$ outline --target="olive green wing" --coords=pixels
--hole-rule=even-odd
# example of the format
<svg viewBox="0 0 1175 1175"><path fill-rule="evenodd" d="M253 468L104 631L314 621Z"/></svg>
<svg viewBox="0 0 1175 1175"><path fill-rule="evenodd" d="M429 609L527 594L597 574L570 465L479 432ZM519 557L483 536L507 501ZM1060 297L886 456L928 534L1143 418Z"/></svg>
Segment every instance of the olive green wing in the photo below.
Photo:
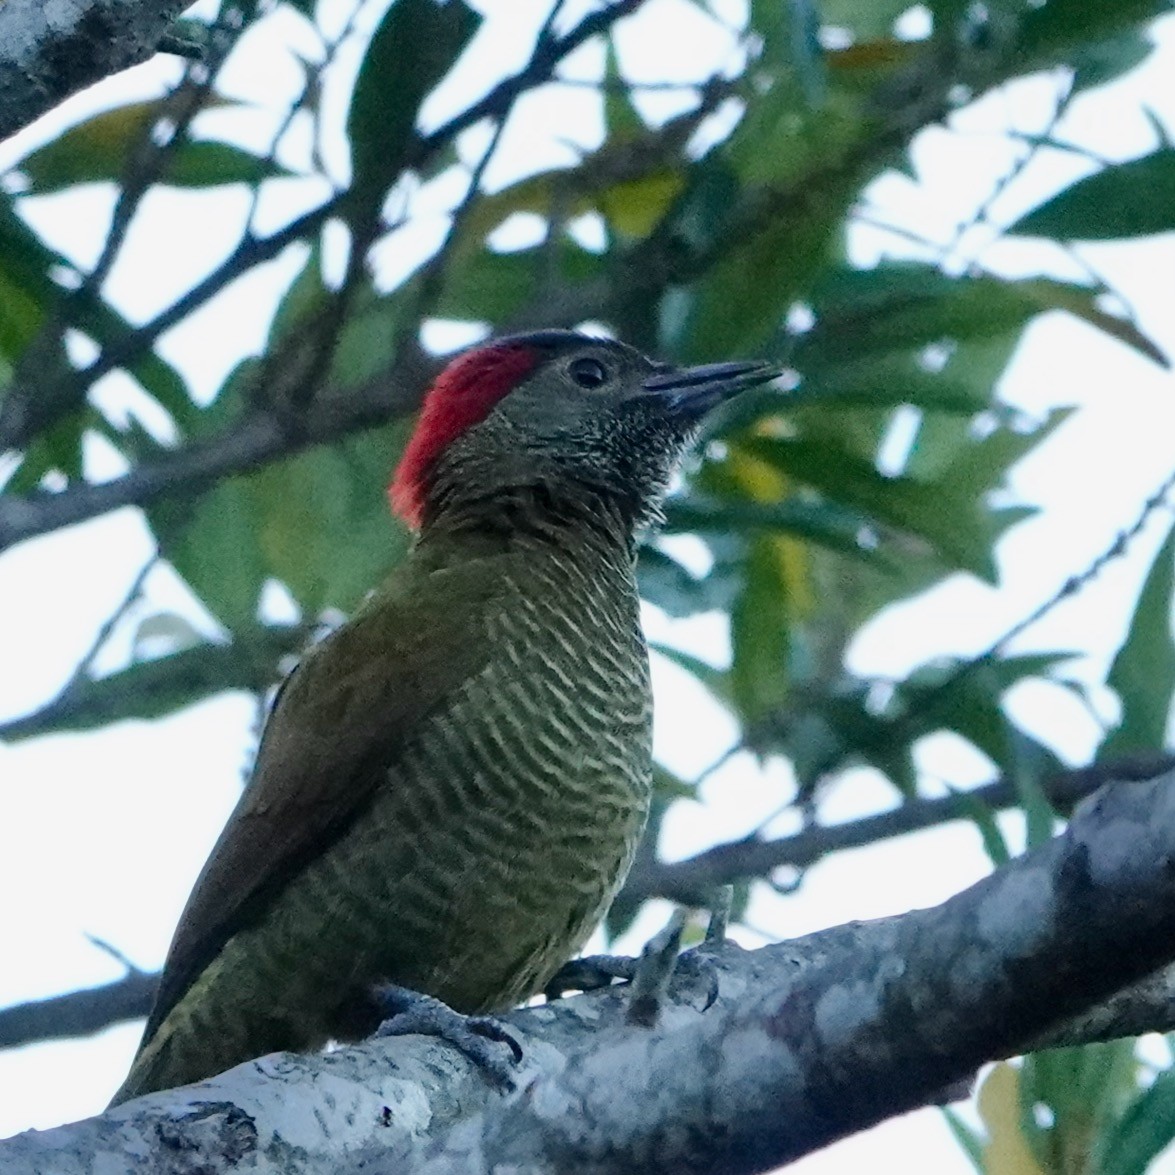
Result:
<svg viewBox="0 0 1175 1175"><path fill-rule="evenodd" d="M174 1006L237 930L258 920L292 877L339 838L387 779L403 744L436 707L482 669L493 647L485 623L503 584L501 561L486 557L441 570L418 569L410 560L343 626L310 652L282 686L264 730L253 775L197 881L176 930L143 1039L145 1045Z"/></svg>

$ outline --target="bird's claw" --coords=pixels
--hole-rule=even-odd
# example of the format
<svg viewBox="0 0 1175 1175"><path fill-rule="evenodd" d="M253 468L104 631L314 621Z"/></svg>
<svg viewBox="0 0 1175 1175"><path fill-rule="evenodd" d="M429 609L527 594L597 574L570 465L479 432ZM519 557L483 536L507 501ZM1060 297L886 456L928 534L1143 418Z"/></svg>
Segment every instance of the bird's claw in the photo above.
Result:
<svg viewBox="0 0 1175 1175"><path fill-rule="evenodd" d="M706 981L707 992L700 1010L705 1011L716 1001L719 992L718 969L707 953L725 943L733 892L731 886L723 886L716 892L703 942L695 949L680 954L681 937L688 918L684 910L677 911L665 929L647 943L639 958L611 955L589 956L567 962L546 985L544 993L548 1000L558 999L570 991L591 991L610 986L616 979L630 983L630 995L626 1018L629 1023L652 1027L655 1023L671 982L676 975Z"/></svg>
<svg viewBox="0 0 1175 1175"><path fill-rule="evenodd" d="M587 992L610 986L615 980L632 981L638 960L630 956L608 955L594 955L570 960L550 979L544 988L544 996L549 1001L559 999L571 991Z"/></svg>
<svg viewBox="0 0 1175 1175"><path fill-rule="evenodd" d="M379 1007L390 1014L377 1028L375 1035L381 1037L424 1035L443 1039L457 1048L500 1087L513 1091L517 1084L517 1067L523 1059L523 1049L518 1040L503 1023L492 1017L462 1015L437 998L387 983L376 988L373 994ZM509 1060L502 1055L501 1045L507 1046L511 1055Z"/></svg>
<svg viewBox="0 0 1175 1175"><path fill-rule="evenodd" d="M680 908L675 911L666 927L646 943L636 964L631 986L631 994L625 1019L630 1024L649 1027L655 1027L671 979L678 965L682 935L688 919L688 912Z"/></svg>
<svg viewBox="0 0 1175 1175"><path fill-rule="evenodd" d="M730 915L733 903L733 885L722 885L715 890L709 909L709 920L702 945L703 949L721 946L726 941Z"/></svg>

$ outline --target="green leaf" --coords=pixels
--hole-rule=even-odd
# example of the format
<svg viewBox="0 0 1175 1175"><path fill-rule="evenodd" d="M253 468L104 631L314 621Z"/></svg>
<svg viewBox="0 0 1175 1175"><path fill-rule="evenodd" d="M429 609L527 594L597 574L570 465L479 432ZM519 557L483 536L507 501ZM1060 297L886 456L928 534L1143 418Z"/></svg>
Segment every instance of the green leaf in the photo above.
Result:
<svg viewBox="0 0 1175 1175"><path fill-rule="evenodd" d="M1119 697L1122 709L1121 721L1099 748L1099 758L1108 758L1163 746L1175 683L1175 647L1172 640L1171 620L1175 582L1175 531L1174 527L1158 552L1144 583L1125 639L1110 667L1107 682Z"/></svg>
<svg viewBox="0 0 1175 1175"><path fill-rule="evenodd" d="M991 550L997 527L981 510L973 479L944 477L941 481L921 483L907 477L885 477L868 461L844 450L833 442L801 439L758 438L744 442L745 450L846 505L864 511L877 520L924 539L949 566L965 569L993 582L996 574Z"/></svg>
<svg viewBox="0 0 1175 1175"><path fill-rule="evenodd" d="M334 447L313 449L243 477L227 479L186 508L154 506L149 513L163 552L206 605L233 632L254 625L260 593L267 580L275 577L286 585L305 615L314 618L330 607L347 612L404 556L408 540L405 531L391 516L382 488L390 465L403 442L403 425L352 437Z"/></svg>
<svg viewBox="0 0 1175 1175"><path fill-rule="evenodd" d="M1101 1162L1098 1169L1099 1175L1146 1175L1151 1163L1175 1137L1175 1071L1169 1070L1158 1074L1151 1086L1131 1103L1124 1114L1105 1135L1101 1142Z"/></svg>
<svg viewBox="0 0 1175 1175"><path fill-rule="evenodd" d="M555 276L560 277L572 286L602 279L607 259L584 249L566 235L557 241L546 242L539 248L499 254L488 249L458 250L445 268L443 289L429 310L434 316L487 322L502 326L527 305L535 303L540 289Z"/></svg>
<svg viewBox="0 0 1175 1175"><path fill-rule="evenodd" d="M48 428L42 428L23 453L21 463L4 486L4 492L14 494L31 492L38 487L43 477L51 471L59 471L72 481L80 479L82 474L82 448L85 432L98 423L97 413L87 405L81 411L67 414Z"/></svg>
<svg viewBox="0 0 1175 1175"><path fill-rule="evenodd" d="M1049 0L1046 4L1028 5L1021 21L1017 51L1026 58L1054 59L1073 47L1081 48L1088 44L1109 39L1124 30L1139 26L1168 8L1164 0L1114 0L1113 4L1100 0Z"/></svg>
<svg viewBox="0 0 1175 1175"><path fill-rule="evenodd" d="M1097 305L1097 292L1084 286L1043 278L1008 280L986 275L955 278L918 263L890 262L869 270L838 269L825 276L812 296L817 324L796 343L794 362L801 371L834 370L851 361L875 356L878 351L910 352L927 345L1002 337L1020 328L1041 311L1057 309L1069 312L1162 363L1164 354L1128 320L1111 314Z"/></svg>
<svg viewBox="0 0 1175 1175"><path fill-rule="evenodd" d="M262 587L268 578L265 563L258 547L250 495L244 478L227 478L194 501L181 503L160 503L148 510L148 516L164 555L209 610L230 630L236 632L255 626Z"/></svg>
<svg viewBox="0 0 1175 1175"><path fill-rule="evenodd" d="M193 498L159 500L147 509L147 518L159 542L160 549L213 615L232 631L255 628L258 603L268 573L257 546L247 477L221 479L212 489ZM258 371L257 360L245 360L230 374L215 401L199 416L197 438L237 426L249 385Z"/></svg>
<svg viewBox="0 0 1175 1175"><path fill-rule="evenodd" d="M125 167L128 153L143 137L147 128L162 112L157 99L120 106L100 113L67 129L46 144L27 155L16 165L24 174L33 193L43 194L81 183L118 181Z"/></svg>
<svg viewBox="0 0 1175 1175"><path fill-rule="evenodd" d="M0 198L0 353L17 360L39 331L45 314L68 298L68 292L50 277L53 267L73 268L61 255L47 247L17 215L10 199ZM150 349L130 362L128 369L176 423L182 434L193 410L184 380L168 362ZM93 299L69 303L69 322L104 346L124 340L134 331L130 323L106 303ZM69 371L62 353L61 372ZM85 415L89 411L82 402L77 409Z"/></svg>
<svg viewBox="0 0 1175 1175"><path fill-rule="evenodd" d="M125 105L99 114L64 131L61 135L26 156L18 165L28 181L30 194L43 195L81 184L101 182L120 182L127 167L129 155L143 139L149 125L164 112L160 103L156 100ZM287 168L228 143L206 140L182 142L165 162L158 183L176 187L209 187L235 183L254 184L267 177L291 175ZM210 106L226 106L231 104L225 99L213 99Z"/></svg>
<svg viewBox="0 0 1175 1175"><path fill-rule="evenodd" d="M168 414L182 438L198 427L201 411L193 402L184 378L175 367L152 349L148 349L130 362L127 369L138 381L144 391ZM88 299L79 304L71 304L72 319L76 326L104 348L123 342L135 329L124 317L105 302ZM157 446L152 446L151 455L157 453ZM116 444L128 451L117 439Z"/></svg>
<svg viewBox="0 0 1175 1175"><path fill-rule="evenodd" d="M1152 52L1153 44L1145 34L1136 30L1132 30L1109 40L1090 43L1078 49L1073 55L1071 61L1076 67L1073 79L1073 91L1078 92L1094 88L1114 80L1141 64Z"/></svg>
<svg viewBox="0 0 1175 1175"><path fill-rule="evenodd" d="M813 181L802 195L790 200L769 224L744 240L728 244L725 258L710 269L695 291L683 340L685 344L682 358L692 361L754 351L782 326L789 307L829 257L846 210L859 191L855 176L836 172L819 182Z"/></svg>
<svg viewBox="0 0 1175 1175"><path fill-rule="evenodd" d="M687 495L671 499L665 506L665 533L732 532L788 534L870 562L886 562L884 555L862 544L860 536L869 519L864 513L846 508L837 503L790 497L780 502L764 503L744 498Z"/></svg>
<svg viewBox="0 0 1175 1175"><path fill-rule="evenodd" d="M855 39L868 41L887 38L892 31L895 21L912 6L906 0L833 0L821 0L820 9L824 23L846 29L852 33Z"/></svg>
<svg viewBox="0 0 1175 1175"><path fill-rule="evenodd" d="M322 253L320 240L315 240L308 252L303 266L287 288L275 311L269 327L267 350L275 350L280 342L303 331L309 322L321 314L330 294L322 278Z"/></svg>
<svg viewBox="0 0 1175 1175"><path fill-rule="evenodd" d="M800 785L800 796L811 795L812 789L829 775L851 764L868 763L887 776L903 796L914 796L918 777L911 754L911 745L925 730L907 725L904 716L880 715L872 711L868 687L860 683L832 690L825 684L817 683L814 689L796 673L796 680L785 705L766 717L770 718L746 733L747 745L760 754L774 752L788 755ZM790 659L793 666L801 659L793 652ZM792 635L798 640L802 629Z"/></svg>
<svg viewBox="0 0 1175 1175"><path fill-rule="evenodd" d="M632 94L620 70L614 35L607 37L603 91L605 134L605 142L617 143L641 137L647 132L648 126L633 103Z"/></svg>
<svg viewBox="0 0 1175 1175"><path fill-rule="evenodd" d="M951 1133L978 1175L988 1175L986 1164L984 1158L984 1149L982 1139L963 1120L960 1115L948 1106L943 1106L941 1111Z"/></svg>
<svg viewBox="0 0 1175 1175"><path fill-rule="evenodd" d="M1023 1126L1044 1171L1063 1171L1071 1168L1070 1156L1080 1153L1088 1170L1096 1170L1098 1139L1112 1127L1135 1097L1137 1065L1133 1039L1043 1051L1025 1058L1021 1082ZM1049 1126L1037 1125L1036 1107L1048 1107Z"/></svg>
<svg viewBox="0 0 1175 1175"><path fill-rule="evenodd" d="M3 229L0 225L0 353L15 361L37 335L47 309L46 303L37 297L16 276L6 272L3 250Z"/></svg>
<svg viewBox="0 0 1175 1175"><path fill-rule="evenodd" d="M62 256L46 246L17 214L12 196L0 193L0 353L15 361L35 336L46 313L64 293L49 275L53 266L67 264Z"/></svg>
<svg viewBox="0 0 1175 1175"><path fill-rule="evenodd" d="M1017 783L1026 808L1039 796L1051 831L1053 818L1038 781L1062 768L1053 754L1006 719L1001 698L1012 685L1029 678L1046 676L1056 665L1074 654L1057 650L947 666L936 665L915 671L897 690L903 723L911 740L941 728L952 730L971 742Z"/></svg>
<svg viewBox="0 0 1175 1175"><path fill-rule="evenodd" d="M1025 814L1025 840L1028 851L1040 847L1052 840L1057 830L1057 815L1044 789L1043 782L1046 777L1054 776L1064 767L1051 750L1009 722L1007 726L1009 753L1005 759L997 760L1013 778L1021 807Z"/></svg>
<svg viewBox="0 0 1175 1175"><path fill-rule="evenodd" d="M861 358L882 351L909 349L943 340L998 336L1023 323L1034 310L1013 292L1015 283L985 277L953 278L929 266L911 262L888 262L869 270L835 269L823 276L811 299L818 319L812 329L798 341L795 360L802 371L817 363L836 364L848 357Z"/></svg>
<svg viewBox="0 0 1175 1175"><path fill-rule="evenodd" d="M388 372L396 353L405 312L414 309L415 284L411 280L384 296L368 286L356 295L332 356L327 386L343 390L361 385Z"/></svg>
<svg viewBox="0 0 1175 1175"><path fill-rule="evenodd" d="M307 616L316 616L329 607L350 612L366 592L373 588L407 552L408 534L391 515L383 489L390 465L406 440L406 425L402 424L355 436L329 448L317 448L261 470L249 480L250 504L257 543L266 573L285 583Z"/></svg>
<svg viewBox="0 0 1175 1175"><path fill-rule="evenodd" d="M729 674L732 698L737 711L745 723L751 724L781 706L787 697L789 688L788 665L791 621L786 574L782 566L776 540L761 538L752 542L745 561L743 587L731 610L732 665Z"/></svg>
<svg viewBox="0 0 1175 1175"><path fill-rule="evenodd" d="M638 584L641 596L673 618L689 617L700 612L729 609L735 590L731 576L723 574L723 569L716 565L706 576L697 577L665 551L646 543L640 549L637 571Z"/></svg>
<svg viewBox="0 0 1175 1175"><path fill-rule="evenodd" d="M421 103L446 74L477 29L481 19L461 0L394 0L371 38L357 76L347 119L347 136L351 145L353 174L351 193L362 218L376 214L392 181L405 166Z"/></svg>
<svg viewBox="0 0 1175 1175"><path fill-rule="evenodd" d="M994 868L999 868L1011 862L1012 854L1001 831L995 814L990 807L966 791L951 788L951 793L955 796L960 807L965 814L976 826L980 834L984 850Z"/></svg>
<svg viewBox="0 0 1175 1175"><path fill-rule="evenodd" d="M953 376L946 370L931 371L916 352L890 352L854 361L847 361L831 366L819 365L805 372L802 383L790 397L798 407L810 402L825 406L861 406L878 408L906 404L932 411L972 416L988 404L991 390Z"/></svg>
<svg viewBox="0 0 1175 1175"><path fill-rule="evenodd" d="M1113 240L1153 235L1175 229L1175 149L1164 147L1148 155L1125 163L1109 166L1075 183L1005 230L1010 234L1043 236L1064 240Z"/></svg>
<svg viewBox="0 0 1175 1175"><path fill-rule="evenodd" d="M729 708L733 708L735 704L729 671L715 667L691 653L661 643L651 642L649 648L690 674L706 687L714 698Z"/></svg>
<svg viewBox="0 0 1175 1175"><path fill-rule="evenodd" d="M194 188L211 187L239 183L253 185L267 178L290 176L295 174L274 161L257 156L233 144L204 140L186 142L175 153L159 182L164 186Z"/></svg>

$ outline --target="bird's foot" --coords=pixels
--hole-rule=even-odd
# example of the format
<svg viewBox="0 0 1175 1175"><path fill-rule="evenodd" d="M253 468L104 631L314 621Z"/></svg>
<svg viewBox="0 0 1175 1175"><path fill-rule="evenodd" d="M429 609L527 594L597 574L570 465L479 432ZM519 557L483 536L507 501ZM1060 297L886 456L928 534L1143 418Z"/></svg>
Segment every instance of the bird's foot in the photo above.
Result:
<svg viewBox="0 0 1175 1175"><path fill-rule="evenodd" d="M559 999L570 991L587 992L610 986L616 980L630 982L634 977L638 960L631 956L609 955L594 955L570 960L561 967L545 986L544 995L548 1001Z"/></svg>
<svg viewBox="0 0 1175 1175"><path fill-rule="evenodd" d="M709 920L700 950L718 948L727 941L727 934L734 893L732 885L722 885L715 890L709 908Z"/></svg>
<svg viewBox="0 0 1175 1175"><path fill-rule="evenodd" d="M517 1065L523 1060L523 1049L514 1035L494 1017L463 1015L434 997L392 984L376 987L373 994L379 1009L389 1014L376 1031L376 1036L428 1035L442 1039L455 1046L495 1083L509 1091L517 1085ZM509 1052L509 1058L503 1054L503 1045Z"/></svg>
<svg viewBox="0 0 1175 1175"><path fill-rule="evenodd" d="M608 955L589 956L567 962L546 985L544 993L548 1000L558 999L570 991L593 991L619 980L630 984L630 997L626 1018L629 1023L653 1026L672 980L676 976L704 981L707 989L701 1011L709 1008L718 996L718 976L716 964L705 953L725 943L733 892L731 887L723 886L716 892L703 942L695 949L680 954L680 945L687 918L685 910L678 910L663 931L648 942L639 957Z"/></svg>
<svg viewBox="0 0 1175 1175"><path fill-rule="evenodd" d="M688 911L679 908L675 911L666 927L646 943L636 965L630 988L630 997L625 1019L630 1024L651 1028L655 1026L671 980L681 961L680 950L682 935L688 919Z"/></svg>

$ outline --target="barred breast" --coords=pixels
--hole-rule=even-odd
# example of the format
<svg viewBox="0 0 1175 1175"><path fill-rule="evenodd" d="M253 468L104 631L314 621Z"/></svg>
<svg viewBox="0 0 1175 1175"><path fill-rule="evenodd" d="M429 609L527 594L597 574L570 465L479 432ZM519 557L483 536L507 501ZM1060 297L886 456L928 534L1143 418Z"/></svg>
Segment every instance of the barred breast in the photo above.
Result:
<svg viewBox="0 0 1175 1175"><path fill-rule="evenodd" d="M357 830L354 860L395 860L394 868L371 878L363 899L352 888L352 918L394 922L394 940L371 966L404 985L435 994L463 1012L506 1008L536 992L589 935L625 877L647 816L651 765L651 704L647 659L630 565L623 555L606 563L536 557L520 562L509 605L488 620L495 653L489 664L406 749L374 816ZM408 852L381 853L380 842L404 841ZM380 941L370 925L357 935L363 942Z"/></svg>

